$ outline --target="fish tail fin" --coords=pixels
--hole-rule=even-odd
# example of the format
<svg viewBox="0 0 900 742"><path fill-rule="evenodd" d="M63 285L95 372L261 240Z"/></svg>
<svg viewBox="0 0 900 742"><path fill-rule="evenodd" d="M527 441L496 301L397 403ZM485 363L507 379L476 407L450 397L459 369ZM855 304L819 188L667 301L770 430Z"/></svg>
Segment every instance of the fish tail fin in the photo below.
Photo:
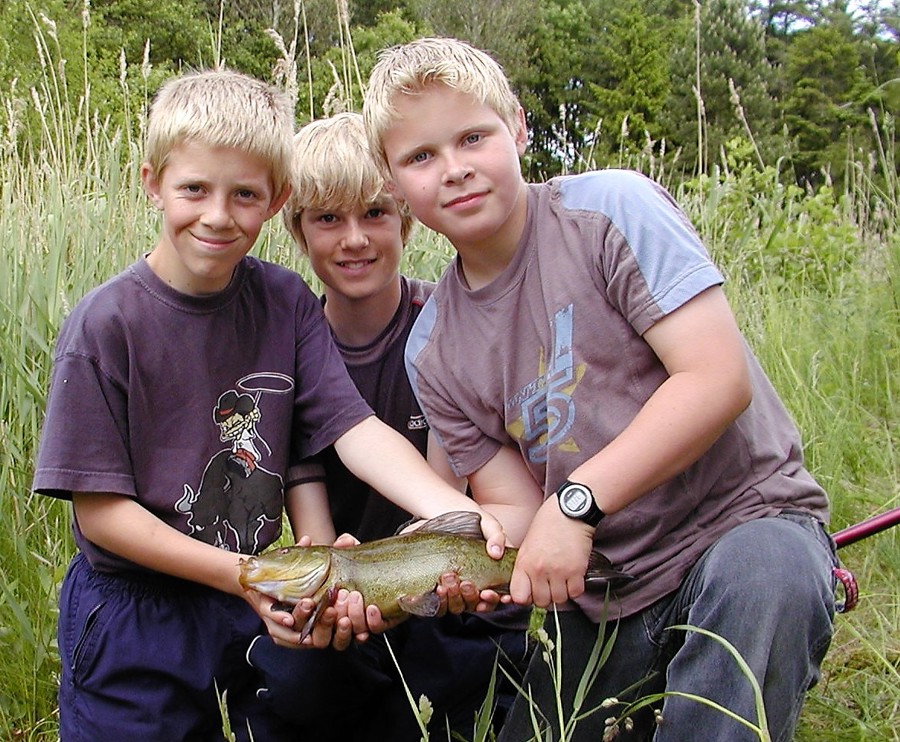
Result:
<svg viewBox="0 0 900 742"><path fill-rule="evenodd" d="M614 568L608 558L598 550L595 549L590 552L587 569L585 575L585 584L588 589L600 587L604 587L609 583L623 582L635 579L633 575Z"/></svg>

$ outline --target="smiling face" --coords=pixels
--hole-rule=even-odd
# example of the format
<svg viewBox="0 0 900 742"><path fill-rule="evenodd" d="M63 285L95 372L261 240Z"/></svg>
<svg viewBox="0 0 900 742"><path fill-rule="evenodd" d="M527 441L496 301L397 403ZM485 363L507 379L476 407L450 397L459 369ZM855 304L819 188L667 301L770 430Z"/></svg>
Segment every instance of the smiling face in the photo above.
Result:
<svg viewBox="0 0 900 742"><path fill-rule="evenodd" d="M307 255L316 274L326 286L326 296L329 302L339 296L352 301L361 301L387 295L393 296L398 290L399 282L398 276L403 244L401 233L402 222L397 203L388 194L375 201L350 208L323 209L309 208L302 211L299 218Z"/></svg>
<svg viewBox="0 0 900 742"><path fill-rule="evenodd" d="M390 188L395 195L407 201L413 214L425 225L447 236L465 260L486 250L509 255L515 249L524 226L526 209L525 184L520 171L519 158L524 153L527 137L524 115L520 108L516 132L512 132L496 112L470 95L439 84L433 84L414 94L397 94L392 101L397 115L382 139L391 178Z"/></svg>
<svg viewBox="0 0 900 742"><path fill-rule="evenodd" d="M148 257L148 262L156 274L175 289L188 295L204 295L220 291L228 285L235 267L252 248L265 221L278 212L288 193L274 193L269 165L259 157L233 148L208 146L188 140L171 149L166 167L159 177L147 162L141 169L142 182L151 201L163 214L163 226L157 245Z"/></svg>

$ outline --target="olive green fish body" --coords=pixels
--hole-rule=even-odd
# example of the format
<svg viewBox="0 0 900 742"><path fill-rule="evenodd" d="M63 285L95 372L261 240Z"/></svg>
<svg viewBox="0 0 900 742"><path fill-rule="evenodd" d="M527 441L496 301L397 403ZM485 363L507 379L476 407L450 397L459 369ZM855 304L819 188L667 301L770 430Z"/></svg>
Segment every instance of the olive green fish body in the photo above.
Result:
<svg viewBox="0 0 900 742"><path fill-rule="evenodd" d="M384 618L397 616L404 612L432 616L437 607L431 598L442 574L453 572L459 576L460 581L471 581L478 590L490 588L503 590L509 586L517 551L509 547L499 561L487 555L484 539L448 533L426 532L393 537L345 549L332 549L330 583L337 587L360 591L366 604L378 606Z"/></svg>
<svg viewBox="0 0 900 742"><path fill-rule="evenodd" d="M339 588L361 592L365 605L376 605L385 619L407 613L422 616L435 616L441 604L434 590L444 573L456 573L461 581L469 581L479 590L494 589L500 592L508 588L517 555L515 548L506 548L502 559L496 560L488 555L480 527L480 514L468 512L446 514L426 522L414 532L344 548L321 546L279 548L240 561L240 581L243 588L256 590L279 602L292 606L306 598L312 599L317 607L300 634L305 637L312 629L325 606L330 605ZM606 586L610 581L629 580L631 576L614 569L603 555L594 550L591 555L585 579L588 587Z"/></svg>
<svg viewBox="0 0 900 742"><path fill-rule="evenodd" d="M453 571L462 580L469 580L480 590L490 588L505 589L511 578L516 555L516 549L507 548L499 561L487 555L484 538L460 533L429 530L442 527L443 519L435 519L418 531L345 548L321 546L279 548L241 562L241 584L265 594L280 602L292 605L304 598L310 598L318 604L341 588L362 593L366 605L376 605L386 619L405 613L432 615L437 611L437 597L433 594L441 575ZM477 513L474 522L480 528Z"/></svg>

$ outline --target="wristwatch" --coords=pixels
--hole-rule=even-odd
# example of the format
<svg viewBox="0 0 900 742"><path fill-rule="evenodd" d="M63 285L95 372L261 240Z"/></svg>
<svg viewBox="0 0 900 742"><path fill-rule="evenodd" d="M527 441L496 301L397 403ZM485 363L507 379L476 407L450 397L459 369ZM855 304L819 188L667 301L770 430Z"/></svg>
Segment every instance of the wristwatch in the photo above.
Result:
<svg viewBox="0 0 900 742"><path fill-rule="evenodd" d="M556 493L560 510L567 516L573 519L579 520L593 527L597 526L605 515L596 503L590 488L585 485L571 482L567 480L559 488Z"/></svg>

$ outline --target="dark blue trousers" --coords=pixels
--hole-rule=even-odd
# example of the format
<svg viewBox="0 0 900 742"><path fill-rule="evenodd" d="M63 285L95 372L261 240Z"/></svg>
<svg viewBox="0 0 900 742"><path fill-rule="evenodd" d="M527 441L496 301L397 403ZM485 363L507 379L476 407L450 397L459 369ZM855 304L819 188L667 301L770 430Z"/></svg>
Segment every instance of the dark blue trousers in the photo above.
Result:
<svg viewBox="0 0 900 742"><path fill-rule="evenodd" d="M223 725L218 696L225 695L230 725L238 740L249 740L248 723L256 742L294 742L296 738L279 719L266 712L256 694L260 681L245 656L251 640L264 629L262 622L244 600L196 584L153 574L114 575L95 572L81 553L71 563L61 590L58 641L62 667L59 697L61 742L223 742Z"/></svg>
<svg viewBox="0 0 900 742"><path fill-rule="evenodd" d="M495 664L501 664L520 678L526 662L526 631L500 628L472 615L448 616L437 619L411 618L383 635L378 635L361 645L354 644L346 651L283 648L275 645L267 635L258 637L247 657L266 679L260 696L268 702L273 713L295 725L299 739L350 742L420 742L421 733L403 685L404 681L416 703L423 694L434 707L428 734L433 741L448 739L448 730L471 740L477 713L484 702ZM498 666L493 725L498 727L513 698L508 681ZM400 668L399 674L385 642L389 642Z"/></svg>

